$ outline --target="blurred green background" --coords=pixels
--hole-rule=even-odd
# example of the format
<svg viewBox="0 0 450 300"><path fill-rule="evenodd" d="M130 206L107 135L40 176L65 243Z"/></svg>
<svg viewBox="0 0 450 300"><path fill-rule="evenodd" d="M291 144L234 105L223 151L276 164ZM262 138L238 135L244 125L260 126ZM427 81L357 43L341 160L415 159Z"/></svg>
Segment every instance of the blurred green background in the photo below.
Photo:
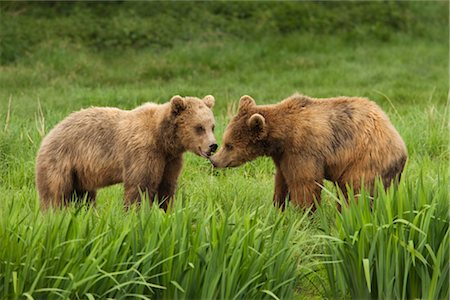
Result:
<svg viewBox="0 0 450 300"><path fill-rule="evenodd" d="M417 100L416 93L426 98L435 87L434 99L446 99L440 88L448 85L448 2L375 1L371 2L189 2L23 2L0 2L0 82L2 89L0 96L0 112L6 111L9 96L13 94L13 103L30 105L40 99L45 109L55 107L66 112L87 105L116 105L128 108L146 101L164 102L175 94L214 94L218 99L219 111L225 111L229 101L237 101L242 94L249 94L264 102L276 102L296 91L319 97L342 95L368 96L380 102L387 100L375 91L379 91L401 103ZM24 97L24 89L33 90L34 98ZM35 106L20 111L26 114L36 110ZM47 93L57 92L61 95L57 100Z"/></svg>
<svg viewBox="0 0 450 300"><path fill-rule="evenodd" d="M357 44L372 40L387 42L395 38L397 33L407 33L432 40L443 39L440 30L428 31L433 27L447 27L448 13L448 5L445 1L430 3L414 1L329 2L325 1L309 2L234 2L226 1L192 2L163 1L153 2L102 2L96 3L80 1L69 2L1 2L1 64L9 64L22 59L46 44L65 42L75 44L97 52L116 52L131 49L147 49L159 50L173 48L182 43L196 41L222 41L226 39L257 40L269 35L284 36L293 33L308 33L314 35L332 35L341 34L346 41Z"/></svg>

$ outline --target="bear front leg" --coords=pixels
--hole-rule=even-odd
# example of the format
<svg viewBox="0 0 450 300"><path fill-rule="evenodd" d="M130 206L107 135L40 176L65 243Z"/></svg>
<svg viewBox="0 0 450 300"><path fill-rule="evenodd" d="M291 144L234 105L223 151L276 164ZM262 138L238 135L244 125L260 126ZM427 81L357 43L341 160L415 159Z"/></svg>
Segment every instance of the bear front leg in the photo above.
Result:
<svg viewBox="0 0 450 300"><path fill-rule="evenodd" d="M317 158L313 156L293 156L283 160L280 166L283 175L287 183L289 194L289 199L294 205L303 207L305 209L311 208L312 213L316 210L314 199L320 204L320 198L321 186L323 182L323 166L322 168Z"/></svg>
<svg viewBox="0 0 450 300"><path fill-rule="evenodd" d="M315 212L316 208L314 201L315 198L318 203L320 203L320 192L321 190L316 181L300 181L295 184L295 186L289 188L290 192L290 199L294 205L298 205L306 209L311 208L311 212Z"/></svg>
<svg viewBox="0 0 450 300"><path fill-rule="evenodd" d="M148 153L144 153L144 155L137 154L128 156L129 160L125 159L124 174L125 206L128 207L135 203L141 203L141 196L148 196L150 203L152 203L157 192L158 187L162 179L164 167L164 160L157 157L145 158L145 154L148 155Z"/></svg>
<svg viewBox="0 0 450 300"><path fill-rule="evenodd" d="M182 168L182 157L180 157L168 162L165 167L164 172L161 183L159 184L158 191L158 196L160 207L167 211L168 206L172 203L176 188L178 178Z"/></svg>
<svg viewBox="0 0 450 300"><path fill-rule="evenodd" d="M288 187L284 177L279 167L276 168L275 180L275 184L273 202L275 206L280 208L283 212L286 206L286 199L288 195Z"/></svg>

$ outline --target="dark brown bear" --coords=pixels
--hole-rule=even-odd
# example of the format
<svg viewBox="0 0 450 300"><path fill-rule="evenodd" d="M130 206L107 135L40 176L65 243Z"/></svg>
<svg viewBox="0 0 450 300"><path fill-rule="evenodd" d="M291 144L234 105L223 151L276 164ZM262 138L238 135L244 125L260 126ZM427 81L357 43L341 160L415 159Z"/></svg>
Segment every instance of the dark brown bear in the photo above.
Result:
<svg viewBox="0 0 450 300"><path fill-rule="evenodd" d="M357 194L363 184L370 192L378 175L386 187L399 178L407 159L407 154L404 142L385 114L375 103L363 98L342 97L325 99L316 99L296 94L277 104L257 106L254 100L248 96L243 96L240 100L239 110L226 129L223 138L223 145L210 161L216 168L235 167L261 156L270 156L276 165L274 204L284 208L287 196L296 205L314 209L314 197L320 202L320 192L324 179L336 182L345 194L347 184L351 185Z"/></svg>
<svg viewBox="0 0 450 300"><path fill-rule="evenodd" d="M126 206L140 201L141 193L147 194L151 202L157 196L163 208L167 210L167 204L174 194L178 177L182 167L182 153L189 151L207 158L217 147L214 135L214 117L211 109L215 101L213 96L207 96L201 100L197 98L174 96L169 102L161 105L148 103L129 111L112 108L90 108L73 113L52 129L42 142L36 161L36 182L41 202L43 207L67 205L72 198L80 199L86 195L89 202L95 201L96 189L122 182L124 183Z"/></svg>

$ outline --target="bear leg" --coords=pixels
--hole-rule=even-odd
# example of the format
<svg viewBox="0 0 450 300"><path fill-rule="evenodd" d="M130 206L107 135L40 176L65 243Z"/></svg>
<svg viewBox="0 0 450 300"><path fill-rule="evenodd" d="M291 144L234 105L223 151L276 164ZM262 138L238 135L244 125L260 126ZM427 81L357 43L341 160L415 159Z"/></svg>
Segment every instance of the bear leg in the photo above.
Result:
<svg viewBox="0 0 450 300"><path fill-rule="evenodd" d="M74 191L73 186L70 180L61 176L61 177L54 181L49 184L41 190L39 192L41 196L41 203L44 210L48 209L50 206L60 208L69 204L72 198L72 195Z"/></svg>
<svg viewBox="0 0 450 300"><path fill-rule="evenodd" d="M314 198L320 204L320 193L321 189L316 180L309 180L307 181L300 181L296 182L293 186L289 186L290 199L294 205L299 205L305 209L311 208L311 212L315 212L316 208L314 201Z"/></svg>
<svg viewBox="0 0 450 300"><path fill-rule="evenodd" d="M382 173L381 177L385 188L387 188L392 184L394 184L394 187L398 185L401 179L401 176L405 166L407 159L407 157L405 153L398 158L393 160L393 161Z"/></svg>
<svg viewBox="0 0 450 300"><path fill-rule="evenodd" d="M338 182L338 185L345 199L343 204L345 204L348 208L349 204L349 191L352 191L354 201L358 202L359 200L361 191L363 187L366 192L372 197L374 193L374 188L375 178L370 178L366 179L363 177L361 178L352 178ZM342 205L338 203L338 210L341 211L342 209Z"/></svg>
<svg viewBox="0 0 450 300"><path fill-rule="evenodd" d="M173 200L176 188L177 180L181 171L182 167L182 156L167 163L164 172L161 182L158 188L158 198L160 207L167 211L168 206L173 202Z"/></svg>
<svg viewBox="0 0 450 300"><path fill-rule="evenodd" d="M296 155L294 156L288 156L283 158L280 162L281 171L287 183L289 199L295 206L300 206L306 209L311 207L311 213L316 210L314 199L320 204L320 198L321 188L324 178L324 169L319 158L314 156Z"/></svg>
<svg viewBox="0 0 450 300"><path fill-rule="evenodd" d="M82 205L84 201L88 206L95 206L96 202L96 191L94 190L89 191L85 190L77 189L72 195L74 199L73 200L77 203Z"/></svg>
<svg viewBox="0 0 450 300"><path fill-rule="evenodd" d="M148 197L149 202L152 203L156 195L156 188L151 185L137 184L139 185L133 185L129 186L125 185L125 205L128 209L131 205L136 204L141 204L142 200L142 197Z"/></svg>
<svg viewBox="0 0 450 300"><path fill-rule="evenodd" d="M339 188L341 191L343 195L343 199L338 199L342 202L341 203L337 202L337 208L340 213L342 210L342 206L343 204L348 206L348 193L345 184L342 187L342 184L338 184Z"/></svg>
<svg viewBox="0 0 450 300"><path fill-rule="evenodd" d="M276 170L275 179L275 184L273 200L274 205L284 211L284 210L286 206L286 199L288 195L288 187L284 177L280 169L277 166Z"/></svg>
<svg viewBox="0 0 450 300"><path fill-rule="evenodd" d="M124 163L125 164L123 179L124 177L125 203L125 207L127 208L135 203L141 204L142 196L148 196L148 200L152 203L157 192L160 183L162 179L165 163L164 157L156 156L148 156L151 154L147 151L131 151L127 153Z"/></svg>

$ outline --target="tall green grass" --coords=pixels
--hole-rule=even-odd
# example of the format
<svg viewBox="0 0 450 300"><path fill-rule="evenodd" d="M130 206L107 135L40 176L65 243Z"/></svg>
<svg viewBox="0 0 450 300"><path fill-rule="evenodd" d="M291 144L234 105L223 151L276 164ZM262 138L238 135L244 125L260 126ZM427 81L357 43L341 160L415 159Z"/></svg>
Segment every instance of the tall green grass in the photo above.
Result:
<svg viewBox="0 0 450 300"><path fill-rule="evenodd" d="M349 207L344 207L341 213L335 213L332 222L327 214L319 212L324 230L324 235L319 235L326 240L324 265L328 282L326 293L330 298L339 298L349 297L353 299L449 299L449 258L450 244L448 188L448 177L445 171L439 173L435 182L424 183L422 175L417 181L404 182L397 188L391 188L386 192L380 184L376 197L372 199L363 191L357 200L351 199Z"/></svg>
<svg viewBox="0 0 450 300"><path fill-rule="evenodd" d="M302 260L307 268L307 248L312 249L315 242L302 232L307 224L306 215L291 221L287 215L263 207L243 214L237 208L225 211L215 204L210 197L201 209L193 205L182 205L182 200L167 214L154 206L150 208L146 205L139 210L124 212L120 205L105 206L98 209L72 208L64 212L40 213L36 205L30 205L23 201L13 201L0 212L0 294L2 298L15 299L24 297L31 298L118 298L135 297L139 298L224 299L273 298L287 299L292 298L302 267L297 265Z"/></svg>

